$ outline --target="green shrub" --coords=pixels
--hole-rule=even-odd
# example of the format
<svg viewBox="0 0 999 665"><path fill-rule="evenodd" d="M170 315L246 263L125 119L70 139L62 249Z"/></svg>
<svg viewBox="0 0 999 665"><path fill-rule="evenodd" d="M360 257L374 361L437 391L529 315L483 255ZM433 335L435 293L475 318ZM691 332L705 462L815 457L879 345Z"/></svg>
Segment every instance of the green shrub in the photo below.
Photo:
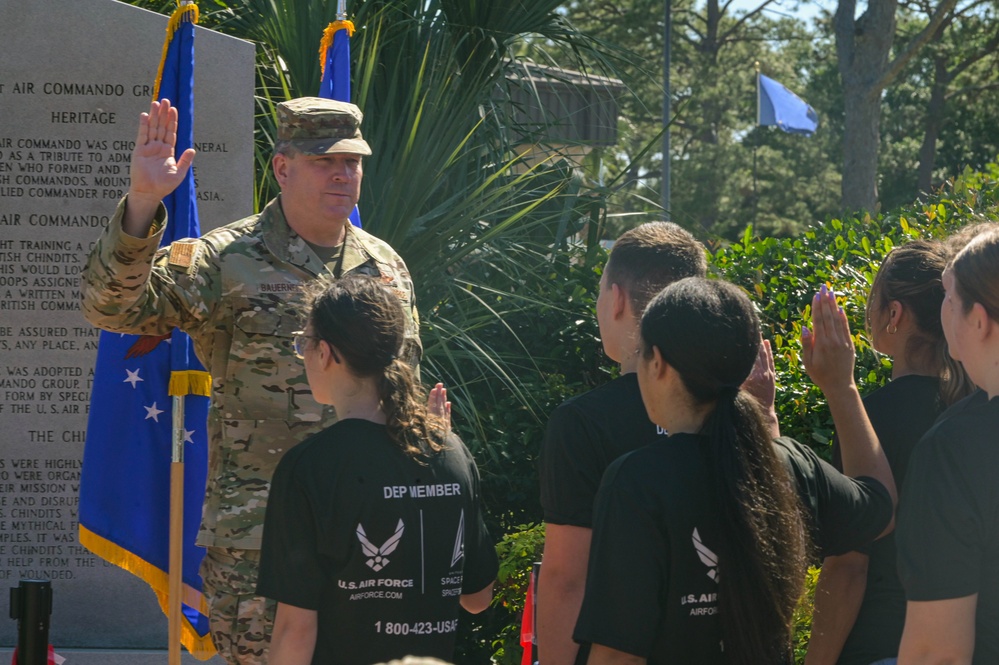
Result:
<svg viewBox="0 0 999 665"><path fill-rule="evenodd" d="M493 651L492 662L498 665L516 665L520 663L523 650L520 644L521 622L533 563L540 561L544 542L544 523L521 525L513 533L507 534L497 546L500 565L493 604L504 609L515 620L501 628L492 643Z"/></svg>
<svg viewBox="0 0 999 665"><path fill-rule="evenodd" d="M812 618L814 607L814 594L820 571L817 567L811 566L806 573L804 593L792 617L793 632L792 643L796 665L802 665L804 660L811 634Z"/></svg>
<svg viewBox="0 0 999 665"><path fill-rule="evenodd" d="M912 239L944 236L967 223L999 219L999 166L992 164L986 173L967 173L949 183L926 203L909 206L879 217L868 216L833 219L813 227L797 239L754 238L748 227L740 243L716 249L710 262L714 273L745 288L758 306L765 335L772 341L778 382L777 409L783 433L815 447L822 454L827 454L833 431L832 422L820 393L808 379L800 362L800 332L809 319L811 298L823 283L835 290L850 320L858 353L856 377L862 395L885 383L890 375L890 361L873 353L864 330L864 311L868 289L884 257L891 249Z"/></svg>

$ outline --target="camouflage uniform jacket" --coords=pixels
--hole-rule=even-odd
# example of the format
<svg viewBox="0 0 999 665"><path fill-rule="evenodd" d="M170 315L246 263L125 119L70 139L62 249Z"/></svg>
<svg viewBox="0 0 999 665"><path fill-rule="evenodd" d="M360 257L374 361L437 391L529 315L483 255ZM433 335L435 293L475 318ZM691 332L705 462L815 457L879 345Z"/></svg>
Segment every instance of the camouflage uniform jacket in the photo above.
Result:
<svg viewBox="0 0 999 665"><path fill-rule="evenodd" d="M167 219L161 205L148 239L133 238L122 232L124 199L90 255L83 273L82 310L90 323L106 330L142 335L164 335L176 326L191 336L198 357L212 375L212 395L208 418L209 452L208 480L198 545L237 549L260 549L266 503L271 477L282 455L294 445L336 421L333 409L313 401L302 362L294 356L292 332L304 328L299 287L330 271L285 221L279 199L274 199L259 214L157 251ZM341 265L342 273L359 273L377 276L400 296L408 317L406 358L417 366L421 353L412 281L403 261L388 244L363 231L349 226Z"/></svg>

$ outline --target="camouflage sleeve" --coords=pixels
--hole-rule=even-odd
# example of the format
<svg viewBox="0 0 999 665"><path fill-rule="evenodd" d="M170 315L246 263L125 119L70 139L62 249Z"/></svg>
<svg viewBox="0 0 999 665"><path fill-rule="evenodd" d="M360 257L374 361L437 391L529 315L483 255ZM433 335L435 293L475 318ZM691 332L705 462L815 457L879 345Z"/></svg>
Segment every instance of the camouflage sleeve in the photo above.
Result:
<svg viewBox="0 0 999 665"><path fill-rule="evenodd" d="M419 366L423 353L423 349L422 342L419 335L419 329L420 325L418 312L415 300L415 291L410 281L409 287L410 293L409 306L404 309L407 316L407 323L406 332L403 350L403 357L416 371L417 378L419 378Z"/></svg>
<svg viewBox="0 0 999 665"><path fill-rule="evenodd" d="M409 272L401 257L395 255L396 269L401 288L408 292L408 298L404 299L404 311L407 317L405 338L402 355L403 359L415 369L417 379L419 379L419 366L423 353L423 348L419 333L420 324L416 301L415 288Z"/></svg>
<svg viewBox="0 0 999 665"><path fill-rule="evenodd" d="M208 244L198 240L179 241L166 248L158 249L166 224L166 211L162 204L157 212L149 238L133 238L122 230L126 199L122 199L113 217L90 253L81 276L82 310L86 319L95 326L109 331L145 335L163 335L177 327L188 332L206 319L218 298L217 294L218 284L211 276L217 269L216 256Z"/></svg>

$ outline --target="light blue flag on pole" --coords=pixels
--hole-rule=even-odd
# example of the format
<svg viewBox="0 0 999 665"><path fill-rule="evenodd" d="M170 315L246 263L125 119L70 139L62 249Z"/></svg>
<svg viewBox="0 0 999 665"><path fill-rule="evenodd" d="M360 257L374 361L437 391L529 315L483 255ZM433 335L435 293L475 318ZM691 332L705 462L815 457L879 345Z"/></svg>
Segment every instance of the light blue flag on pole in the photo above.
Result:
<svg viewBox="0 0 999 665"><path fill-rule="evenodd" d="M351 82L350 39L356 29L350 20L338 20L329 24L324 32L319 51L322 74L318 97L351 103ZM356 205L350 216L351 223L359 229L362 225L358 209Z"/></svg>
<svg viewBox="0 0 999 665"><path fill-rule="evenodd" d="M152 587L164 612L168 613L170 486L172 451L172 395L184 395L185 449L183 552L182 644L198 659L208 659L216 653L210 637L199 569L205 550L195 545L201 514L207 471L207 413L210 378L194 355L188 335L176 330L162 337L101 333L94 375L80 489L79 524L80 543L99 556L137 575ZM170 99L178 110L177 155L193 145L194 38L198 7L188 3L173 13L167 28L167 41L155 97ZM193 171L189 171L179 188L164 200L169 222L161 244L200 235Z"/></svg>
<svg viewBox="0 0 999 665"><path fill-rule="evenodd" d="M758 124L762 126L776 126L786 132L812 136L818 127L818 115L809 105L780 83L762 74L758 74L757 82L758 98Z"/></svg>

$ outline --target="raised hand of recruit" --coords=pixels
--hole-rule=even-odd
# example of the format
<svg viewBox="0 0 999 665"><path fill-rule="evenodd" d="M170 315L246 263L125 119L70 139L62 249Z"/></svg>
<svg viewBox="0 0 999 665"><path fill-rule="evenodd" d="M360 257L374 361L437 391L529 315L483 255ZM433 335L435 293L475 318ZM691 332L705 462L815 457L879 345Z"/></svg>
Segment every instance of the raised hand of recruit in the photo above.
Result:
<svg viewBox="0 0 999 665"><path fill-rule="evenodd" d="M132 235L142 236L148 229L156 209L162 199L175 190L183 180L194 159L196 151L188 148L177 159L174 154L177 140L178 113L167 99L151 102L149 112L141 114L136 142L131 157L130 180L124 229Z"/></svg>
<svg viewBox="0 0 999 665"><path fill-rule="evenodd" d="M886 487L894 505L897 497L893 474L864 408L854 380L855 351L846 316L842 309L837 305L834 292L823 286L812 300L812 329L802 328L802 359L806 370L813 381L823 392L828 404L839 440L844 474L853 477L868 476L877 480ZM893 523L889 523L884 533L890 531Z"/></svg>
<svg viewBox="0 0 999 665"><path fill-rule="evenodd" d="M776 388L776 375L771 346L768 340L762 339L756 360L751 373L741 385L741 389L746 391L753 396L764 410L772 408L775 402Z"/></svg>
<svg viewBox="0 0 999 665"><path fill-rule="evenodd" d="M775 409L776 385L776 374L771 345L768 340L761 339L759 350L752 372L741 385L741 389L747 392L755 398L759 404L767 421L772 437L780 437L780 431Z"/></svg>
<svg viewBox="0 0 999 665"><path fill-rule="evenodd" d="M451 429L451 404L447 399L447 392L442 383L437 383L429 393L427 410L430 415L438 417L443 421L445 432L449 433Z"/></svg>
<svg viewBox="0 0 999 665"><path fill-rule="evenodd" d="M812 328L803 327L801 339L803 363L808 374L814 383L827 394L831 391L843 389L855 389L854 374L855 350L846 315L837 304L835 293L824 285L812 299Z"/></svg>

